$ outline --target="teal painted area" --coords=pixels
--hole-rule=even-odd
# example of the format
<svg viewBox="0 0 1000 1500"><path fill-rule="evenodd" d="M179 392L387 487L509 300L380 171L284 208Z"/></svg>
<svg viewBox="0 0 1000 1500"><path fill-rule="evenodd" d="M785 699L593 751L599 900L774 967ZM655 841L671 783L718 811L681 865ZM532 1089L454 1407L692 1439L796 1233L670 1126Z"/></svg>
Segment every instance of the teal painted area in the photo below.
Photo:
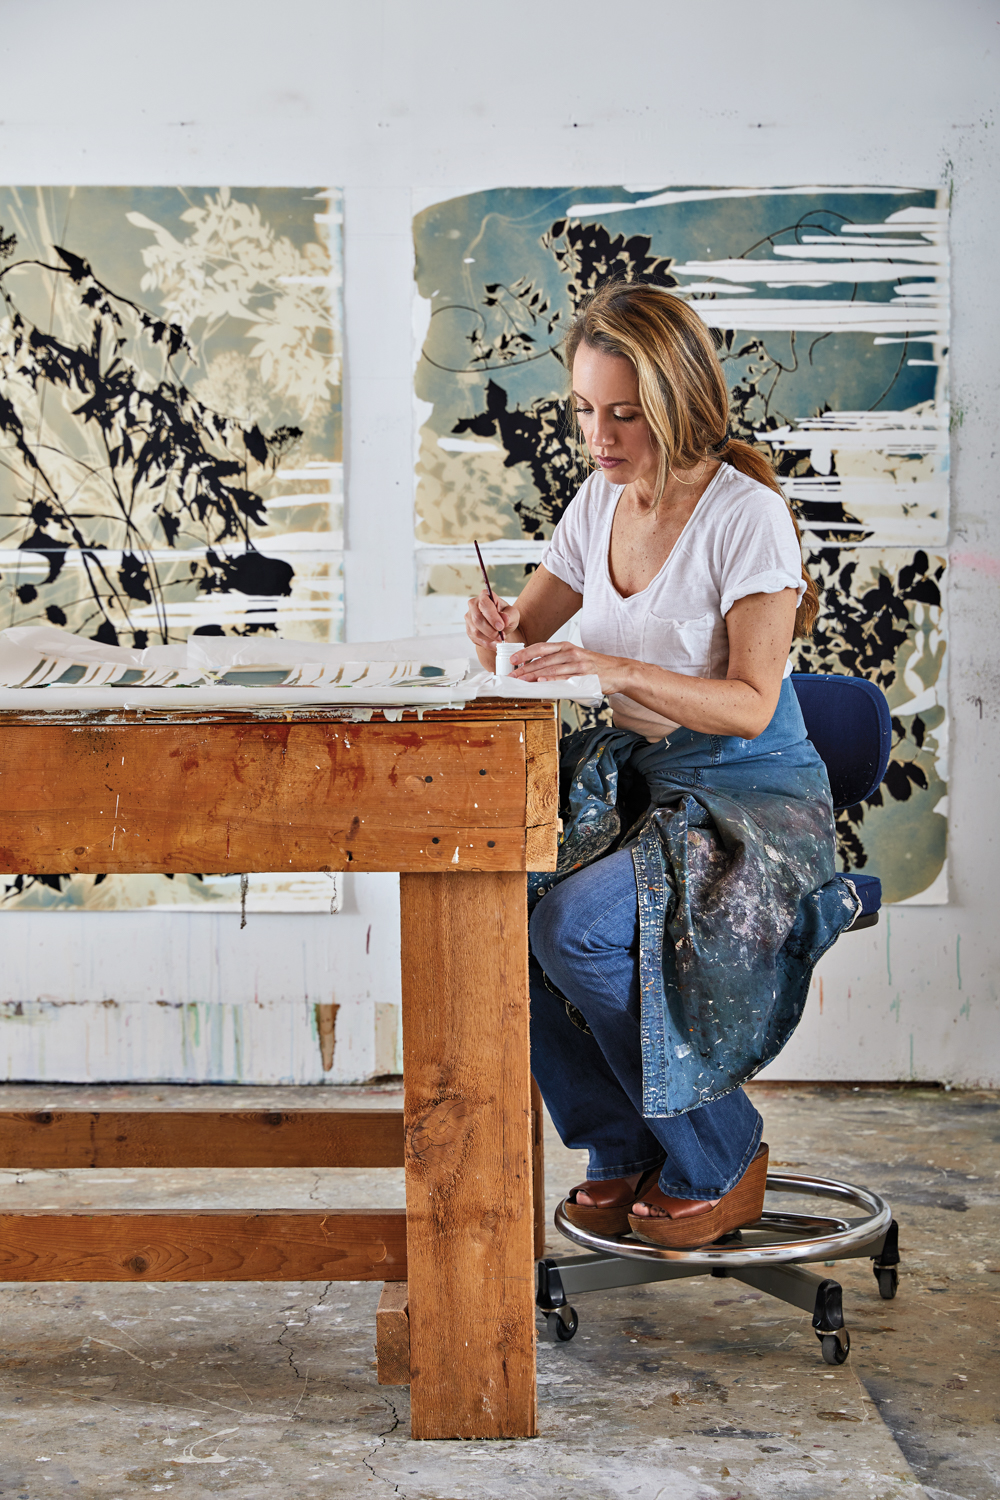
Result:
<svg viewBox="0 0 1000 1500"><path fill-rule="evenodd" d="M901 1014L901 996L898 990L890 1006L890 1013L895 1012L896 1022L899 1022Z"/></svg>
<svg viewBox="0 0 1000 1500"><path fill-rule="evenodd" d="M433 300L433 316L418 376L418 394L439 406L431 425L444 435L453 419L478 410L479 379L455 382L453 374L469 370L469 336L483 319L484 291L498 300L486 311L487 333L500 332L511 309L504 297L521 276L549 302L551 311L529 331L534 345L500 366L510 401L526 406L540 395L564 394L565 374L551 351L557 349L571 313L566 276L542 238L574 205L631 204L654 195L630 193L623 188L573 187L553 189L494 189L449 200L428 208L414 220L419 293ZM680 263L745 258L753 262L774 258L774 247L802 245L802 235L836 236L852 224L875 224L906 208L936 208L938 196L932 189L880 193L830 189L780 197L763 190L748 198L724 198L574 215L573 223L602 225L614 240L648 239L648 254ZM934 398L936 370L926 366L902 366L897 345L876 345L870 334L839 332L817 340L774 330L760 336L746 327L740 339L761 336L782 368L780 407L786 418L806 417L821 409L863 410L872 406L892 383L892 408L903 409ZM865 282L863 288L839 281L818 288L801 285L782 287L778 295L786 299L891 302L892 280ZM749 357L726 366L732 380L740 376ZM561 315L553 331L547 331L552 311ZM705 279L684 275L681 283Z"/></svg>

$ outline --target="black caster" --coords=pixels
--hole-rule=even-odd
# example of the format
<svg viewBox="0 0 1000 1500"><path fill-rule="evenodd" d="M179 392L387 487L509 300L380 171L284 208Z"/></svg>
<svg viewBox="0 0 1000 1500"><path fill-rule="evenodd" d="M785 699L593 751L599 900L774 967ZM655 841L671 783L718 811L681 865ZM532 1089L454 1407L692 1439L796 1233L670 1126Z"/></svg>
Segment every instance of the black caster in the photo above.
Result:
<svg viewBox="0 0 1000 1500"><path fill-rule="evenodd" d="M880 1297L884 1300L892 1300L896 1297L898 1286L898 1269L894 1266L889 1267L884 1266L874 1269Z"/></svg>
<svg viewBox="0 0 1000 1500"><path fill-rule="evenodd" d="M873 1259L873 1270L878 1286L880 1297L884 1300L892 1300L896 1295L898 1287L898 1266L899 1262L898 1225L896 1221L892 1220L879 1253Z"/></svg>
<svg viewBox="0 0 1000 1500"><path fill-rule="evenodd" d="M825 1363L832 1365L841 1365L847 1360L850 1349L850 1336L847 1329L843 1328L836 1331L820 1335L822 1357Z"/></svg>
<svg viewBox="0 0 1000 1500"><path fill-rule="evenodd" d="M813 1328L820 1341L823 1361L831 1365L840 1365L846 1361L850 1348L850 1336L844 1325L842 1305L842 1289L839 1283L831 1279L824 1279L817 1288L815 1307L812 1323Z"/></svg>
<svg viewBox="0 0 1000 1500"><path fill-rule="evenodd" d="M552 1342L567 1342L573 1339L578 1331L579 1323L578 1316L575 1309L567 1304L551 1311L546 1314L546 1338Z"/></svg>

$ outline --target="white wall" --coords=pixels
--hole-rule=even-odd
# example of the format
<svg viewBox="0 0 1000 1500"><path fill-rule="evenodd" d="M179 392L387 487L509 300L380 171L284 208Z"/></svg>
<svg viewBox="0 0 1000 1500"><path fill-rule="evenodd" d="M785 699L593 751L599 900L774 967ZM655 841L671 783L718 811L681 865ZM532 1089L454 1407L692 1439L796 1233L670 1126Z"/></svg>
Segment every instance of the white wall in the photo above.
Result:
<svg viewBox="0 0 1000 1500"><path fill-rule="evenodd" d="M953 183L955 472L950 674L952 714L951 905L897 908L875 931L846 938L826 960L802 1029L771 1073L789 1077L915 1077L967 1083L998 1081L998 727L997 606L1000 541L997 504L995 248L998 233L996 88L999 33L996 5L965 0L845 0L835 8L796 0L681 5L675 0L638 0L618 11L599 0L509 0L490 6L455 0L305 0L136 4L131 0L25 0L4 6L0 158L5 179L21 183L335 184L346 188L347 630L353 640L412 632L411 187L438 197L489 185ZM334 917L258 918L241 934L235 918L205 915L4 915L2 999L140 1003L162 998L231 1006L257 995L257 1051L315 999L341 1002L344 1063L332 1077L376 1071L373 1001L396 1002L396 919L390 877L347 877L346 911ZM66 1008L36 1022L50 1038L71 1030ZM133 1055L127 1067L154 1074L157 1057Z"/></svg>

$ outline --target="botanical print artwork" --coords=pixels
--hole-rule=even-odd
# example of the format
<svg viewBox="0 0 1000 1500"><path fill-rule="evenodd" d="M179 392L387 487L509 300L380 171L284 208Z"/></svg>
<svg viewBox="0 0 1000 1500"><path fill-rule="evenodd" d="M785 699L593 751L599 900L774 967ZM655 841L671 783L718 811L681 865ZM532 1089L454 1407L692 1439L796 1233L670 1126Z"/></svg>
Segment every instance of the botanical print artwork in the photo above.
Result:
<svg viewBox="0 0 1000 1500"><path fill-rule="evenodd" d="M247 635L264 632L326 642L342 637L341 202L339 191L313 188L31 188L0 188L0 623L4 626L54 625L107 644L141 648L183 642L190 634ZM46 877L50 896L61 891L71 908L82 904L69 877ZM9 885L0 909L27 903L30 892ZM126 881L116 881L117 905L130 906ZM156 905L155 893L144 887L134 905ZM176 905L176 892L163 886L165 904Z"/></svg>
<svg viewBox="0 0 1000 1500"><path fill-rule="evenodd" d="M0 618L5 626L51 623L111 644L143 646L182 640L192 631L239 634L264 630L335 640L340 630L341 468L339 205L335 196L312 189L84 189L0 189L0 294L0 504L5 522L0 543Z"/></svg>
<svg viewBox="0 0 1000 1500"><path fill-rule="evenodd" d="M610 277L652 281L687 299L713 332L732 392L732 432L768 448L803 533L804 551L824 597L814 641L795 645L795 669L864 675L884 687L893 713L894 744L888 776L873 799L840 815L842 863L881 875L886 900L945 901L946 749L944 585L948 528L948 291L947 204L938 190L903 188L669 188L661 189L492 189L425 207L415 218L417 317L422 339L415 394L422 423L417 471L418 628L428 633L460 628L465 599L481 586L472 541L481 542L495 588L516 595L588 469L567 422L562 340L582 297Z"/></svg>

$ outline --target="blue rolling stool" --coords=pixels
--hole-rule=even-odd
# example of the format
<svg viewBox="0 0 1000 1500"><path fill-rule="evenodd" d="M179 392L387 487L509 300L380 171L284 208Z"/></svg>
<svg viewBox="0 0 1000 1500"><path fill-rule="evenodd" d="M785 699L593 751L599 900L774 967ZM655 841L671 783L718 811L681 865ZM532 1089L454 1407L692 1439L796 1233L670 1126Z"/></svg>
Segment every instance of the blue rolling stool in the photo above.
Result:
<svg viewBox="0 0 1000 1500"><path fill-rule="evenodd" d="M870 1190L824 1178L769 1172L766 1186L772 1192L833 1200L862 1210L862 1219L765 1211L758 1221L707 1247L688 1252L655 1247L629 1235L600 1237L568 1221L561 1202L555 1213L555 1227L589 1253L537 1261L536 1306L545 1316L545 1336L559 1343L573 1339L580 1322L570 1299L585 1292L709 1274L719 1278L733 1278L812 1314L812 1323L827 1364L842 1364L849 1354L850 1336L844 1323L841 1284L804 1268L808 1263L869 1256L882 1299L893 1299L898 1286L898 1227L886 1202ZM875 792L885 774L891 746L891 716L883 692L866 679L830 674L792 674L809 737L826 765L837 810L855 805ZM853 872L846 876L862 905L848 932L877 924L882 884L876 876Z"/></svg>

